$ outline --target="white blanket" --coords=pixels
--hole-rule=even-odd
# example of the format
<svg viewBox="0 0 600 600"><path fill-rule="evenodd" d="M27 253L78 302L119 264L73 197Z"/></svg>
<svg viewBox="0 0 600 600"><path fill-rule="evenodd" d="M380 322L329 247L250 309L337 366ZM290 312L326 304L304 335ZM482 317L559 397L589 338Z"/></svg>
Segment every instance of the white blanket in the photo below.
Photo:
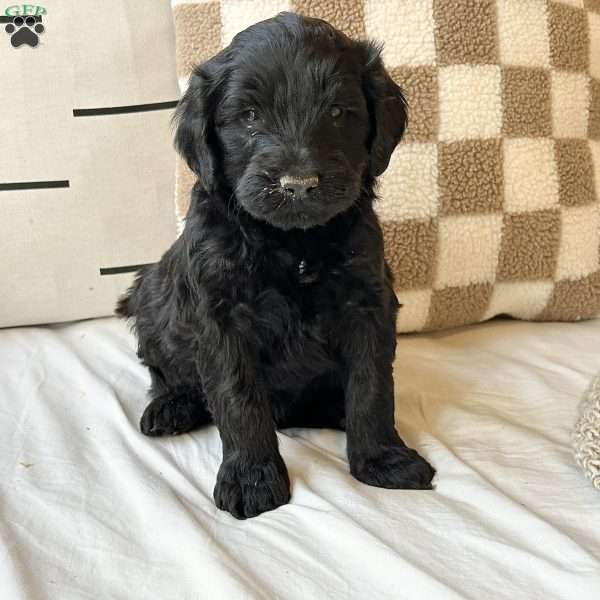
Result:
<svg viewBox="0 0 600 600"><path fill-rule="evenodd" d="M177 438L151 439L140 435L137 423L144 407L149 375L134 357L134 341L123 323L109 318L60 327L4 330L0 334L0 596L4 600L141 599L175 600L255 598L361 600L416 598L531 599L600 599L600 496L574 465L569 438L582 392L600 369L600 321L574 324L538 324L499 322L437 334L400 337L396 373L396 420L400 434L438 469L435 491L392 491L367 487L350 477L344 451L345 435L334 431L287 430L279 435L280 447L291 474L292 503L251 520L238 521L213 506L212 491L221 454L219 437L214 426Z"/></svg>

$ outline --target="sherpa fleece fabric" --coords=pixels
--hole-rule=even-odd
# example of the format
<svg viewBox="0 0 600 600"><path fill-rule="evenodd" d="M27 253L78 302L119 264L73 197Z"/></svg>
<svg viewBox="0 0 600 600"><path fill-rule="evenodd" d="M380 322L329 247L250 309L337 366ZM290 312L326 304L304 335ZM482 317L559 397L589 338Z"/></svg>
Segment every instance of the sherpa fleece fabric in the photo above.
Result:
<svg viewBox="0 0 600 600"><path fill-rule="evenodd" d="M397 82L404 88L410 107L410 128L381 181L378 208L385 237L387 257L394 272L401 308L398 321L398 332L442 329L485 320L500 314L531 320L579 320L600 314L600 0L275 0L173 1L179 82L184 90L193 64L202 62L228 44L237 31L286 9L322 18L354 37L372 37L385 43L384 61ZM185 216L193 177L181 161L177 170L176 206L179 220Z"/></svg>
<svg viewBox="0 0 600 600"><path fill-rule="evenodd" d="M600 490L600 375L592 383L580 404L579 416L573 434L573 447L576 460L594 487Z"/></svg>

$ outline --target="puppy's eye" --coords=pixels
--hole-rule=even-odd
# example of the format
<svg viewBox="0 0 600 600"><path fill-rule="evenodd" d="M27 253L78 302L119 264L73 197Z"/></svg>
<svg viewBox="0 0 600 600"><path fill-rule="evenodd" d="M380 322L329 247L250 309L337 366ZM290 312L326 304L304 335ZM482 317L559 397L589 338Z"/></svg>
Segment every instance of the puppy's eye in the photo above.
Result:
<svg viewBox="0 0 600 600"><path fill-rule="evenodd" d="M340 118L343 114L344 112L343 108L337 105L335 105L331 107L330 112L330 116L335 119L336 119Z"/></svg>
<svg viewBox="0 0 600 600"><path fill-rule="evenodd" d="M249 109L243 113L244 120L250 123L254 122L259 118L255 109Z"/></svg>

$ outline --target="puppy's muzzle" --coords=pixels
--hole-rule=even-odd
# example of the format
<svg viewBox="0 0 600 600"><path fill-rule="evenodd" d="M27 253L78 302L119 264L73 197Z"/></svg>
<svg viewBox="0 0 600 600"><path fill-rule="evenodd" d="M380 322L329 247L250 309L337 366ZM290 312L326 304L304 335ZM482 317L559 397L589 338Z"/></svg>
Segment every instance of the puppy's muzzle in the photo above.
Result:
<svg viewBox="0 0 600 600"><path fill-rule="evenodd" d="M283 190L291 195L295 198L299 198L307 196L309 193L317 188L319 183L319 177L315 175L299 177L286 175L280 178L280 184Z"/></svg>

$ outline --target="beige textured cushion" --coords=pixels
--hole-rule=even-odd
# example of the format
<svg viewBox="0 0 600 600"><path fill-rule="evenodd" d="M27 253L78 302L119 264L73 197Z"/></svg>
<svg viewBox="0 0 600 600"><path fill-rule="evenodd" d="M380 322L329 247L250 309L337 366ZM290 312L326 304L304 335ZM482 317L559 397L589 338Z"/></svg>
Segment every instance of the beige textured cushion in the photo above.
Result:
<svg viewBox="0 0 600 600"><path fill-rule="evenodd" d="M595 488L600 489L600 376L594 379L581 402L579 409L579 414L572 437L575 459Z"/></svg>
<svg viewBox="0 0 600 600"><path fill-rule="evenodd" d="M410 105L410 125L404 142L398 148L382 181L378 210L385 234L387 256L395 274L398 297L403 305L398 320L398 331L432 330L476 322L504 313L522 319L573 320L595 316L600 310L600 0L573 0L558 2L542 0L228 0L195 2L172 0L177 38L177 68L182 89L193 65L215 54L236 32L281 10L291 10L323 18L355 37L373 37L385 43L384 60L396 80L405 89ZM177 164L177 217L184 217L193 178L183 163Z"/></svg>
<svg viewBox="0 0 600 600"><path fill-rule="evenodd" d="M2 23L0 34L0 58L3 82L0 88L1 139L0 182L0 326L62 321L111 314L117 297L130 283L132 273L112 274L117 270L157 260L176 236L172 197L174 155L169 120L179 93L176 76L174 36L170 6L162 0L81 0L75 12L70 2L45 0L44 30L37 47L13 47ZM150 104L152 110L90 115L87 109L106 108ZM31 189L34 182L45 182L38 189Z"/></svg>

